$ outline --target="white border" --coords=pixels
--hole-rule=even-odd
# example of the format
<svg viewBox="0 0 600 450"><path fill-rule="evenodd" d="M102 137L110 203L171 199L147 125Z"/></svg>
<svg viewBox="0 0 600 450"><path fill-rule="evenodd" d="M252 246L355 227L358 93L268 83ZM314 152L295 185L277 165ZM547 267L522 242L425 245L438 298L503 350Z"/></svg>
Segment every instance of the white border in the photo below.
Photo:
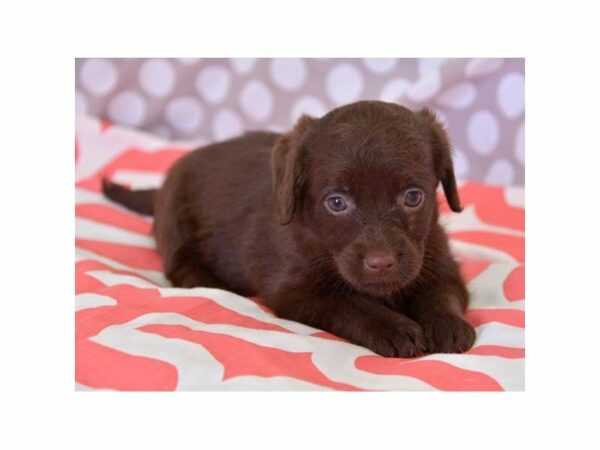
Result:
<svg viewBox="0 0 600 450"><path fill-rule="evenodd" d="M596 387L595 371L590 367L596 356L598 304L595 267L598 244L596 201L598 73L594 43L599 41L592 3L570 1L563 9L547 2L500 1L338 2L217 2L119 2L108 0L100 2L40 2L2 8L3 25L0 29L3 48L2 90L3 160L2 189L4 204L2 236L3 278L2 371L4 431L1 439L24 448L79 445L88 448L176 448L191 444L205 447L318 448L448 447L509 448L555 444L578 448L593 439L594 414L584 412ZM237 393L133 394L73 392L73 154L74 56L129 56L373 56L526 56L527 95L527 393L505 394L453 394Z"/></svg>

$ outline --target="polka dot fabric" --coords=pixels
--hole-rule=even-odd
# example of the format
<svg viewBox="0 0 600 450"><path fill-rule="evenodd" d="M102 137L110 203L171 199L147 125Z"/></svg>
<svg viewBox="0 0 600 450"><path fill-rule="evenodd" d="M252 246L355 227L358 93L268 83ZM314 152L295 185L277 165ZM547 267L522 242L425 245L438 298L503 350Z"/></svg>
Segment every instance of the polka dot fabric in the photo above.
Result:
<svg viewBox="0 0 600 450"><path fill-rule="evenodd" d="M525 145L524 59L455 59L435 58L413 59L372 58L358 59L314 58L255 59L251 58L219 59L180 58L176 59L76 59L76 112L147 131L165 138L199 142L222 140L252 129L288 130L302 113L319 116L340 105L362 99L376 99L399 103L411 108L430 107L449 130L455 149L454 155L457 173L460 178L501 185L524 184Z"/></svg>

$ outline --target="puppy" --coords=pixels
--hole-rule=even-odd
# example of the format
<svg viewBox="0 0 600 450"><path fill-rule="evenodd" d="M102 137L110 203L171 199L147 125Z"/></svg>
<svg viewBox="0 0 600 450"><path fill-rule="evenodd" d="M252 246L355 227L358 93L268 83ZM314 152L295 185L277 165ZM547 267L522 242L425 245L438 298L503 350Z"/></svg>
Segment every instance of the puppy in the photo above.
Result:
<svg viewBox="0 0 600 450"><path fill-rule="evenodd" d="M133 191L105 180L102 188L106 196L136 211L155 216L154 233L167 278L178 287L204 286L228 289L243 295L259 294L278 316L320 328L387 357L410 357L429 352L464 352L472 346L476 331L463 319L469 295L448 247L447 237L438 222L436 189L440 182L451 210L461 212L448 137L432 113L425 109L416 113L398 105L376 101L361 101L333 110L320 119L303 116L288 134L257 132L195 150L174 163L161 190Z"/></svg>

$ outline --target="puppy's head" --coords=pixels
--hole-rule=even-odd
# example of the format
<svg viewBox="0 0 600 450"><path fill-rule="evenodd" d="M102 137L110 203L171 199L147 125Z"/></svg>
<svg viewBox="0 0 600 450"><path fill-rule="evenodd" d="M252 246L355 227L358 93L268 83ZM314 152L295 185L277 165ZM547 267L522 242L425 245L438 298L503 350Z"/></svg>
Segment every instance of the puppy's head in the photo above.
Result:
<svg viewBox="0 0 600 450"><path fill-rule="evenodd" d="M447 135L432 113L426 109L415 113L396 104L370 101L351 104L334 110L320 119L303 116L291 132L281 137L274 150L272 161L274 187L280 221L284 225L295 221L306 231L305 236L332 264L343 279L358 291L377 296L385 296L401 289L417 277L423 265L428 234L437 217L436 187L441 183L451 210L461 211Z"/></svg>

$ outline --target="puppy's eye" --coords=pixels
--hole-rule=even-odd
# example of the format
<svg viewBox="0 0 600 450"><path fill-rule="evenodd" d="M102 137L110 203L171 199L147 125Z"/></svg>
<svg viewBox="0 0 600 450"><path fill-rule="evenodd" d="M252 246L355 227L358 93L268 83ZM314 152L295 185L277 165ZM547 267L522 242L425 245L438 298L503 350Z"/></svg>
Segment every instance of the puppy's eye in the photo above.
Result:
<svg viewBox="0 0 600 450"><path fill-rule="evenodd" d="M326 199L325 204L327 208L331 211L335 213L340 213L344 211L349 207L345 199L341 196L334 195L336 196L331 196Z"/></svg>
<svg viewBox="0 0 600 450"><path fill-rule="evenodd" d="M424 196L423 192L418 189L410 189L405 193L404 200L404 205L410 208L414 208L420 205L422 201Z"/></svg>

